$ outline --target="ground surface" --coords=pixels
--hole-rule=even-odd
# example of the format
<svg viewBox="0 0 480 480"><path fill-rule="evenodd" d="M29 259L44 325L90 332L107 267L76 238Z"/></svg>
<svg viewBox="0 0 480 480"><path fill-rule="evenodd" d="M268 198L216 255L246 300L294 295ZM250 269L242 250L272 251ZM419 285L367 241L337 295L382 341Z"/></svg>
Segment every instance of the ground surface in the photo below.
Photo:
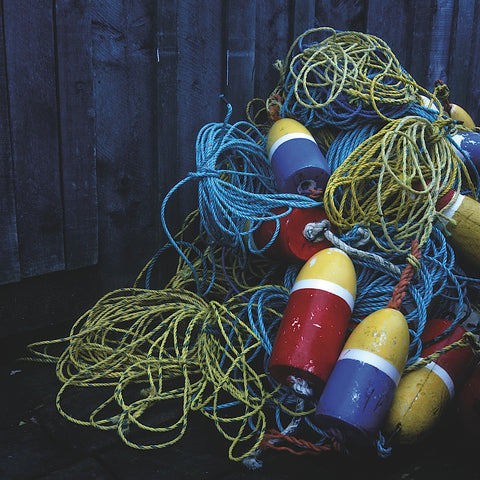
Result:
<svg viewBox="0 0 480 480"><path fill-rule="evenodd" d="M250 471L241 464L228 460L228 444L207 419L201 416L193 416L183 439L173 446L155 451L140 451L126 446L116 434L76 425L61 417L55 408L55 398L60 385L55 375L53 366L16 361L12 355L1 365L0 438L0 480L80 480L95 479L99 480L166 479L279 480L310 478L333 479L406 480L449 479L467 480L480 479L480 468L478 464L478 444L447 428L442 429L425 443L406 449L396 449L389 459L380 459L374 453L351 456L329 453L316 456L295 456L289 453L268 451L263 457L265 463L260 470Z"/></svg>

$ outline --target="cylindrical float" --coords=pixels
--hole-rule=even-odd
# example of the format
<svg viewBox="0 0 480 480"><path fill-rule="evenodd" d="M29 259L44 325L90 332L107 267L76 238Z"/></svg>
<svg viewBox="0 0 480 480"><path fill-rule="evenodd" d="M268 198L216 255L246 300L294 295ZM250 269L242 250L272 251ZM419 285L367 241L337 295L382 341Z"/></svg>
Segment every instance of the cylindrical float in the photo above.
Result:
<svg viewBox="0 0 480 480"><path fill-rule="evenodd" d="M305 226L310 223L316 223L328 218L327 217L322 207L313 207L305 209L293 208L289 214L278 218L278 229L277 236L274 238L277 228L277 220L271 220L262 221L255 229L252 233L252 238L256 249L262 249L271 242L270 246L265 250L264 254L270 258L296 262L300 261L305 262L317 252L332 245L328 240L313 242L306 239L303 233ZM271 212L277 215L281 213L283 209L275 209Z"/></svg>
<svg viewBox="0 0 480 480"><path fill-rule="evenodd" d="M460 434L467 434L477 441L480 437L480 364L477 364L472 373L468 378L458 393L457 404L457 414L461 430Z"/></svg>
<svg viewBox="0 0 480 480"><path fill-rule="evenodd" d="M470 266L474 268L480 268L480 203L472 198L465 195L459 194L455 197L456 192L451 188L446 194L437 201L436 208L443 216L442 220L446 225L447 230L450 234L447 239L454 249L458 256L463 267Z"/></svg>
<svg viewBox="0 0 480 480"><path fill-rule="evenodd" d="M275 122L268 133L267 140L267 153L277 185L279 192L284 193L295 193L304 194L309 191L319 191L324 190L330 175L328 164L325 158L312 135L302 124L295 120L285 118Z"/></svg>
<svg viewBox="0 0 480 480"><path fill-rule="evenodd" d="M290 295L272 350L269 366L270 374L282 383L291 385L295 377L305 380L318 388L322 386L329 376L344 342L356 294L356 275L352 261L342 250L335 248L327 248L315 254L307 261L298 274Z"/></svg>
<svg viewBox="0 0 480 480"><path fill-rule="evenodd" d="M458 122L462 122L465 127L469 129L475 129L475 124L473 120L466 110L454 103L450 103L450 108L449 112L447 112L450 117Z"/></svg>
<svg viewBox="0 0 480 480"><path fill-rule="evenodd" d="M451 137L455 150L457 150L457 155L464 161L464 155L467 155L473 165L480 174L480 133L472 131L467 131L465 132L460 132L456 134ZM457 146L459 147L460 151L458 151Z"/></svg>
<svg viewBox="0 0 480 480"><path fill-rule="evenodd" d="M428 435L441 418L459 386L463 383L475 364L475 356L471 348L467 346L445 352L424 367L412 371L403 376L398 386L383 426L383 430L387 436L393 435L393 442L405 444L413 443ZM461 339L466 330L458 325L448 336L428 346L422 350L422 357L426 357ZM431 341L440 335L450 326L452 322L444 319L436 319L428 322L422 335L422 342L426 343Z"/></svg>
<svg viewBox="0 0 480 480"><path fill-rule="evenodd" d="M342 439L347 443L360 444L368 441L375 437L386 414L393 397L407 358L409 347L409 332L407 323L402 313L392 308L383 308L369 315L356 327L348 338L321 396L316 411L315 421L320 428L340 433Z"/></svg>

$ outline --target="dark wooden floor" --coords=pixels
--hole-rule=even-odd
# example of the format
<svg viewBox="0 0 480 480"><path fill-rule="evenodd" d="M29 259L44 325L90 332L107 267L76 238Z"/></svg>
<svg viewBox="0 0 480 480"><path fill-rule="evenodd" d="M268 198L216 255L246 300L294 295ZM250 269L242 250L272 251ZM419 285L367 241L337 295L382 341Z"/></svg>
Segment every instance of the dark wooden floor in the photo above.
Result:
<svg viewBox="0 0 480 480"><path fill-rule="evenodd" d="M263 456L264 465L260 470L250 471L241 464L228 460L228 444L216 430L211 422L199 414L191 417L185 437L172 447L154 451L142 451L126 446L116 434L76 425L65 420L56 410L55 397L60 385L55 375L53 366L28 362L19 362L14 359L23 353L20 345L19 350L1 363L0 425L0 479L5 480L20 480L95 479L99 480L172 479L279 480L309 478L336 479L383 479L398 480L457 479L467 480L480 479L476 444L456 433L446 426L426 442L404 450L396 448L389 459L379 459L375 453L350 456L338 454L323 454L319 456L297 456L287 453L268 451Z"/></svg>

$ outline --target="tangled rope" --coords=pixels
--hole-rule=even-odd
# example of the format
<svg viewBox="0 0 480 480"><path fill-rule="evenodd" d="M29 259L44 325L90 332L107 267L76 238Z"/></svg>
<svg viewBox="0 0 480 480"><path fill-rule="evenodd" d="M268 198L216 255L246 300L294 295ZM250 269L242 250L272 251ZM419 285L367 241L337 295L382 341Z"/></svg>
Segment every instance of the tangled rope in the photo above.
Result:
<svg viewBox="0 0 480 480"><path fill-rule="evenodd" d="M438 198L445 194L450 188L461 189L463 173L465 180L470 183L468 173L446 137L450 124L446 121L432 123L422 117L407 116L389 123L354 149L332 174L324 193L325 210L330 221L342 231L349 231L357 224L369 230L378 248L401 253L407 252L412 241L416 239L422 247L430 235L432 226L437 217L436 205ZM383 245L376 239L381 235L387 240L387 246ZM376 226L380 232L375 234Z"/></svg>
<svg viewBox="0 0 480 480"><path fill-rule="evenodd" d="M354 324L388 304L392 308L402 308L412 336L406 369L418 368L422 346L421 335L429 318L450 318L454 327L471 312L468 289L480 290L480 280L467 278L456 263L454 251L435 222L443 214L436 211L437 200L451 188L459 192L477 191L462 160L453 150L451 138L458 125L443 114L442 99L430 94L431 104L422 106L419 94L427 94L402 67L384 41L371 35L320 28L305 31L292 45L284 63L276 63L281 75L279 85L249 122L228 123L233 108L228 104L224 122L206 124L198 134L196 145L196 169L171 189L161 204L161 222L169 242L157 251L139 275L133 287L110 292L77 320L68 337L29 345L34 358L55 364L62 385L57 397L57 409L68 421L116 432L128 446L140 449L158 449L174 444L184 435L191 412L201 412L230 443L229 458L259 467L259 455L266 449L284 450L297 454L341 450L340 443L314 424L315 398L279 383L269 375L268 365L277 330L301 265L276 262L262 257L279 233L279 219L297 208L310 208L323 203L303 195L278 194L266 156L265 135L272 121L291 116L310 128L327 158L332 174L322 199L329 221L307 226L304 236L313 242L323 236L351 257L357 274L357 294L351 320ZM171 198L190 181L198 182L198 208L190 214L177 234L172 235L167 220ZM154 288L154 272L162 267L161 259L173 248L179 254L176 269L162 290ZM276 221L275 234L268 244L258 249L251 236L263 221ZM69 394L84 395L87 414L70 413ZM468 334L451 349L468 344L480 353L474 334ZM380 456L389 454L380 431L376 445ZM171 411L173 419L155 416L158 409ZM89 397L93 387L104 396L100 402ZM298 438L297 431L307 431L314 441Z"/></svg>
<svg viewBox="0 0 480 480"><path fill-rule="evenodd" d="M388 45L381 39L372 35L346 31L341 32L325 27L309 29L297 38L290 48L283 66L277 92L281 91L284 101L281 110L281 116L291 116L305 125L316 128L325 125L333 125L340 128L346 128L362 122L373 122L386 120L402 116L410 104L414 102L417 89L416 82L402 67Z"/></svg>

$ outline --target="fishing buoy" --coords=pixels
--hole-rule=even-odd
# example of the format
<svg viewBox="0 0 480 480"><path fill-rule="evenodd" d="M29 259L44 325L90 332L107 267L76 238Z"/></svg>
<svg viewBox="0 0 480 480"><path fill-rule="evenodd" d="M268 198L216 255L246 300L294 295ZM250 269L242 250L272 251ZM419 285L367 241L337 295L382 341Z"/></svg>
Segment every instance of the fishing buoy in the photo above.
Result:
<svg viewBox="0 0 480 480"><path fill-rule="evenodd" d="M465 380L475 363L475 355L470 347L467 346L447 351L424 367L412 371L403 376L398 386L383 426L384 433L389 436L393 435L393 441L404 444L414 443L428 435L443 416L456 391ZM422 357L426 357L461 339L466 330L458 325L448 336L422 350ZM428 321L421 338L424 343L431 341L440 335L451 325L450 321L442 319Z"/></svg>
<svg viewBox="0 0 480 480"><path fill-rule="evenodd" d="M478 364L461 389L458 394L457 409L459 422L463 432L468 434L476 439L480 439L480 364Z"/></svg>
<svg viewBox="0 0 480 480"><path fill-rule="evenodd" d="M324 190L330 175L328 164L325 158L312 135L303 125L295 120L285 118L275 122L268 133L266 146L269 159L279 192L304 194L309 191L314 192Z"/></svg>
<svg viewBox="0 0 480 480"><path fill-rule="evenodd" d="M433 99L423 95L420 95L421 103L421 105L427 108L436 112L439 112L438 107Z"/></svg>
<svg viewBox="0 0 480 480"><path fill-rule="evenodd" d="M450 103L450 110L447 112L452 119L463 123L464 126L469 129L475 129L475 124L473 120L469 114L461 107L453 103Z"/></svg>
<svg viewBox="0 0 480 480"><path fill-rule="evenodd" d="M457 154L460 158L460 159L464 160L464 155L467 155L470 160L480 174L480 133L474 132L460 132L451 137L454 144L454 148L457 152ZM459 147L460 151L458 151L456 145Z"/></svg>
<svg viewBox="0 0 480 480"><path fill-rule="evenodd" d="M316 424L322 429L340 432L346 443L364 443L376 435L391 403L397 385L406 362L409 348L409 331L407 323L402 313L392 308L383 308L369 315L361 322L349 336L319 400L315 418Z"/></svg>
<svg viewBox="0 0 480 480"><path fill-rule="evenodd" d="M451 234L446 237L459 257L461 264L464 259L463 266L472 266L475 268L480 268L480 248L478 247L480 242L480 203L470 197L460 194L456 198L449 206L449 204L454 199L456 192L451 188L446 194L437 201L436 208L443 215L442 222L446 225L446 229Z"/></svg>
<svg viewBox="0 0 480 480"><path fill-rule="evenodd" d="M350 259L342 250L335 248L327 248L313 255L305 264L296 277L273 347L269 365L270 374L280 382L291 386L296 377L305 380L318 388L322 386L329 376L344 342L356 294L356 276L354 266Z"/></svg>
<svg viewBox="0 0 480 480"><path fill-rule="evenodd" d="M305 262L317 252L325 248L331 247L331 243L327 240L316 242L310 241L306 239L303 233L305 226L310 223L319 222L327 218L327 217L322 207L314 207L305 209L293 208L289 214L278 218L278 227L276 220L268 220L261 222L257 228L252 232L252 238L256 249L262 249L271 242L271 244L265 251L265 255L271 258L289 261L300 261ZM283 209L274 209L271 213L280 214ZM271 241L278 228L278 233L272 243Z"/></svg>

